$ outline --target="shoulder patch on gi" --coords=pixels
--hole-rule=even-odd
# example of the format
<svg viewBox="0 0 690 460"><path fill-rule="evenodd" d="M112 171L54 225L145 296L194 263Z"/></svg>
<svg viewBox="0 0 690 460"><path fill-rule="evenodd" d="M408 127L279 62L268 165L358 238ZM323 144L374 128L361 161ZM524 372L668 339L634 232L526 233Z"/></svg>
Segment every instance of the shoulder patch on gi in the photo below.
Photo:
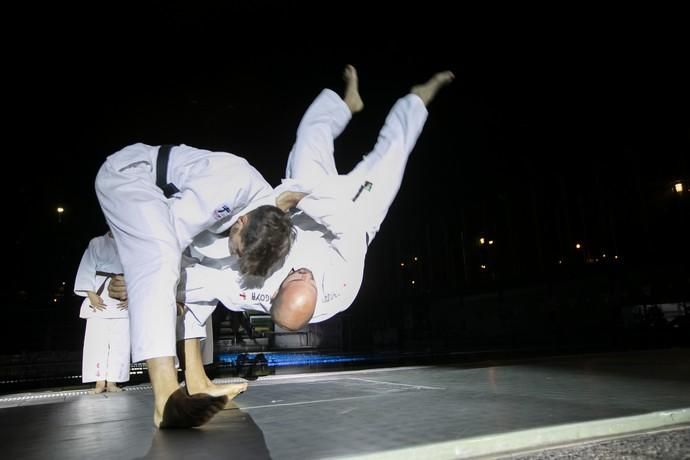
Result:
<svg viewBox="0 0 690 460"><path fill-rule="evenodd" d="M216 220L220 220L229 215L232 213L232 209L228 204L224 203L224 204L217 208L213 211L213 215Z"/></svg>

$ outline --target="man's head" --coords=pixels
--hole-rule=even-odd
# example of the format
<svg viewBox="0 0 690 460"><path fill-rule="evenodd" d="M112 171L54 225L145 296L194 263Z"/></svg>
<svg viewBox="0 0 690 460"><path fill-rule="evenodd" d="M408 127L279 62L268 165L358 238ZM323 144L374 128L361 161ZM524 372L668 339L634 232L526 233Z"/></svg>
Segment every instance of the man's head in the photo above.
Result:
<svg viewBox="0 0 690 460"><path fill-rule="evenodd" d="M272 300L271 313L273 322L284 329L295 331L303 328L310 320L313 316L317 300L318 293L315 281L312 273L309 269L303 268L296 270L292 269L288 275L281 284L276 294Z"/></svg>
<svg viewBox="0 0 690 460"><path fill-rule="evenodd" d="M261 276L266 276L269 270L273 265L287 256L295 236L294 228L288 214L275 206L265 205L257 208L248 213L243 215L230 227L229 238L230 252L238 256L240 264L239 270L243 274Z"/></svg>

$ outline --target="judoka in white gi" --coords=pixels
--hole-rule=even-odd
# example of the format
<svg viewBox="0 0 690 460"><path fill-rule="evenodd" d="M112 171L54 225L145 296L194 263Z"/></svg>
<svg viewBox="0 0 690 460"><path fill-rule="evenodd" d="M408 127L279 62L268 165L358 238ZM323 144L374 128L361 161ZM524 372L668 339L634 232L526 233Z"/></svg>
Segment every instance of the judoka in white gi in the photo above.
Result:
<svg viewBox="0 0 690 460"><path fill-rule="evenodd" d="M204 337L204 323L220 300L232 311L255 310L270 313L275 323L285 329L297 330L309 323L321 322L348 308L353 302L360 288L367 249L380 227L400 187L407 161L427 118L427 105L440 89L455 78L451 72L438 73L425 83L412 88L411 93L396 102L386 120L374 149L348 175L338 175L333 155L335 138L342 132L353 114L362 109L363 105L359 96L357 75L353 66L347 66L344 76L346 83L344 98L327 89L320 94L306 112L298 128L297 139L289 157L286 174L287 178L277 190L285 189L293 191L297 212L292 218L298 234L285 263L264 280L241 277L225 249L226 244L209 234L201 234L190 248L202 262L185 269L185 288L181 299L186 305L183 332L186 346L194 343L194 337ZM203 379L203 366L192 366L190 361L186 370L186 380Z"/></svg>
<svg viewBox="0 0 690 460"><path fill-rule="evenodd" d="M293 231L290 221L281 210L275 207L273 189L245 159L225 152L213 152L183 145L172 147L166 169L158 164L159 148L139 143L127 147L110 156L99 170L96 180L96 190L99 202L115 239L124 271L127 278L132 354L133 361L146 360L154 395L154 424L160 428L198 426L206 422L225 405L228 399L245 390L243 385L237 385L234 393L222 396L202 394L191 397L178 384L174 362L175 350L176 310L175 291L180 273L180 261L182 252L195 236L205 230L221 233L229 229L231 250L239 257L241 271L261 275L288 253Z"/></svg>
<svg viewBox="0 0 690 460"><path fill-rule="evenodd" d="M75 294L85 297L80 310L80 317L86 319L86 328L83 347L82 370L82 382L96 382L94 393L122 391L116 383L129 381L130 369L130 340L127 304L109 296L107 287L113 276L123 273L115 242L110 232L105 234L92 239L82 257L76 276L74 290Z"/></svg>

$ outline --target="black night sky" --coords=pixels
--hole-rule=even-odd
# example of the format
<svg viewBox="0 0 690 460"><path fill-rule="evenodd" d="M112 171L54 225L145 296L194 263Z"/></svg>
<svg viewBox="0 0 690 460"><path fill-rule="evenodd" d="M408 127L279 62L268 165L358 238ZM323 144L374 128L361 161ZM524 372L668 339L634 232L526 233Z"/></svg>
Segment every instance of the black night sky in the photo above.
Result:
<svg viewBox="0 0 690 460"><path fill-rule="evenodd" d="M355 64L366 109L355 117L336 145L337 165L346 173L374 144L388 108L412 86L447 68L458 77L430 106L430 117L410 160L402 189L369 253L360 300L350 310L354 322L381 300L403 295L434 302L459 296L578 279L625 264L642 280L671 266L686 290L688 281L688 210L690 173L688 35L677 11L466 10L422 4L405 7L400 3L386 14L354 9L353 5L322 3L310 10L285 4L183 6L154 1L145 8L113 4L110 10L34 10L5 16L15 32L4 31L5 167L5 238L9 249L3 307L8 310L45 312L50 307L76 319L79 301L70 292L79 261L89 239L107 230L92 187L96 172L106 156L131 143L181 143L233 153L247 158L273 185L279 183L301 113L324 86L340 90L343 65ZM679 179L686 185L681 195L672 189ZM495 241L491 247L480 245L480 237ZM59 219L56 207L66 209ZM383 306L380 317L393 307Z"/></svg>

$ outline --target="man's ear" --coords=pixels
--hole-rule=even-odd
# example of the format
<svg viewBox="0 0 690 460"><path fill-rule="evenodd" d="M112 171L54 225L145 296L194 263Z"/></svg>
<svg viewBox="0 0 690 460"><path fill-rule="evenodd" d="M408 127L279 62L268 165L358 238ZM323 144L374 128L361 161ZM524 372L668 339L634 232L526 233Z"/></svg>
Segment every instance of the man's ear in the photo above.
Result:
<svg viewBox="0 0 690 460"><path fill-rule="evenodd" d="M244 226L248 223L249 218L247 214L244 214L237 219L237 221L240 225L238 226L241 228Z"/></svg>

